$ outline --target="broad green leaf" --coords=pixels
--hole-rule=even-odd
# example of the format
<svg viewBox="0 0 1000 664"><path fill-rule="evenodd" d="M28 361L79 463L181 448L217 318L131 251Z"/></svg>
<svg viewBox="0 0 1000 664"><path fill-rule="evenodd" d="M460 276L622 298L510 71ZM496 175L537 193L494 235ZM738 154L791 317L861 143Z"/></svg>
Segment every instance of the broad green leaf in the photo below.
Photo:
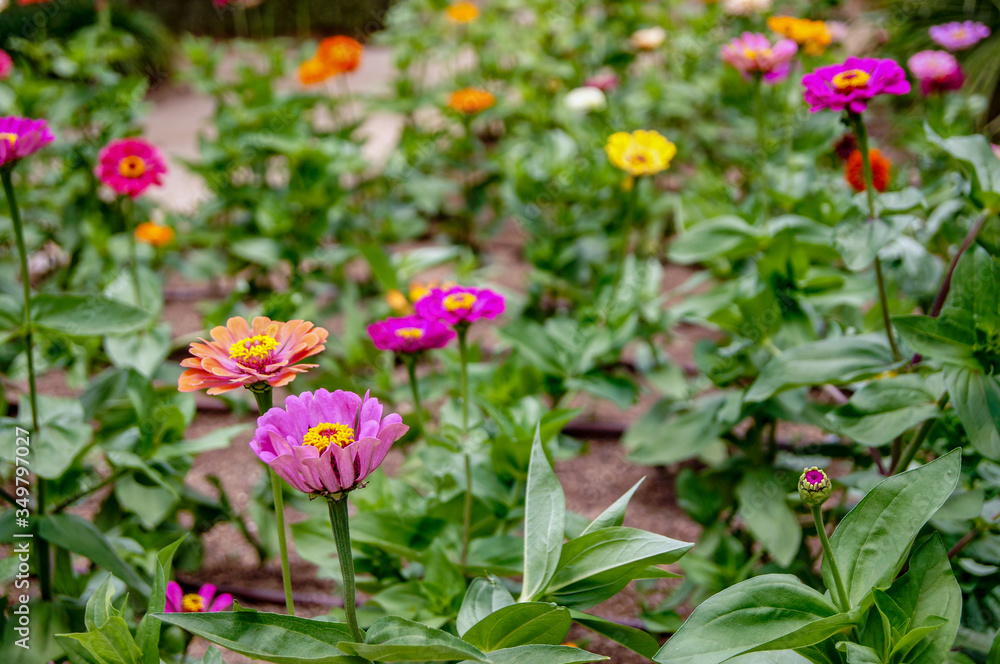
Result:
<svg viewBox="0 0 1000 664"><path fill-rule="evenodd" d="M27 649L17 643L25 636L14 631L19 621L8 619L4 620L2 626L3 632L0 636L0 660L5 664L47 664L52 661L60 659L66 649L66 638L59 636L76 626L79 616L71 623L67 606L61 603L33 600L28 603L30 619L30 634L27 641ZM80 647L73 650L77 652L83 647L71 638L67 640ZM8 605L7 610L14 608Z"/></svg>
<svg viewBox="0 0 1000 664"><path fill-rule="evenodd" d="M654 657L659 648L659 643L655 638L645 631L610 621L603 618L571 609L570 614L575 622L596 632L648 658Z"/></svg>
<svg viewBox="0 0 1000 664"><path fill-rule="evenodd" d="M216 644L248 657L278 664L354 664L361 661L345 655L335 644L351 637L349 628L343 624L310 620L304 618L264 612L238 611L209 613L168 613L152 614L155 619L174 625Z"/></svg>
<svg viewBox="0 0 1000 664"><path fill-rule="evenodd" d="M945 502L957 486L961 464L961 450L956 450L919 468L887 478L869 492L838 526L830 540L833 554L842 576L852 606L858 606L873 588L888 588L901 567L911 543L922 527ZM835 587L829 561L824 557L822 569L825 584L829 588Z"/></svg>
<svg viewBox="0 0 1000 664"><path fill-rule="evenodd" d="M849 622L847 616L840 614L830 600L815 590L806 586L794 576L770 574L756 577L727 588L699 605L676 634L670 638L653 659L662 664L720 664L735 656L761 648L766 644L794 636L813 625L820 623L827 625L827 630L806 632L801 638L788 640L781 647L788 649L812 645L844 629Z"/></svg>
<svg viewBox="0 0 1000 664"><path fill-rule="evenodd" d="M648 566L668 564L676 561L694 545L642 530L622 527L608 527L588 533L566 543L563 547L556 571L548 585L547 594L557 599L560 604L575 607L592 606L617 593L631 580L643 577Z"/></svg>
<svg viewBox="0 0 1000 664"><path fill-rule="evenodd" d="M37 395L41 432L31 432L30 441L33 452L31 471L41 477L47 479L58 479L67 471L93 440L93 427L85 421L80 400ZM16 454L15 436L0 437L0 457L13 462ZM31 416L30 401L26 396L21 396L19 419L23 427L31 429Z"/></svg>
<svg viewBox="0 0 1000 664"><path fill-rule="evenodd" d="M362 244L359 249L369 264L375 277L386 291L399 288L399 283L397 273L388 255L381 244Z"/></svg>
<svg viewBox="0 0 1000 664"><path fill-rule="evenodd" d="M841 385L871 377L898 367L899 363L894 360L884 334L880 333L827 339L794 347L771 359L764 367L760 375L750 388L745 397L746 402L761 402L782 391L800 386L830 384Z"/></svg>
<svg viewBox="0 0 1000 664"><path fill-rule="evenodd" d="M761 470L748 472L736 487L736 493L739 500L739 513L754 536L783 568L791 564L799 550L801 544L802 530L797 518L787 503L785 489L775 478L770 470Z"/></svg>
<svg viewBox="0 0 1000 664"><path fill-rule="evenodd" d="M726 664L809 664L809 660L793 651L788 650L784 651L757 652L745 654L728 660Z"/></svg>
<svg viewBox="0 0 1000 664"><path fill-rule="evenodd" d="M364 644L344 640L338 645L344 652L377 662L412 661L438 661L469 660L477 662L490 662L487 656L476 647L442 630L430 628L425 625L393 616L379 619L368 629Z"/></svg>
<svg viewBox="0 0 1000 664"><path fill-rule="evenodd" d="M910 557L908 571L893 583L887 593L910 618L910 625L921 625L934 616L940 616L949 623L934 631L909 652L906 661L910 664L937 664L943 660L952 647L958 630L962 612L962 593L947 556L947 552L939 534L935 533L931 538L918 547Z"/></svg>
<svg viewBox="0 0 1000 664"><path fill-rule="evenodd" d="M54 514L37 518L39 536L63 548L83 556L123 581L144 596L149 596L150 587L131 566L124 562L113 549L104 534L94 525L81 517L71 514Z"/></svg>
<svg viewBox="0 0 1000 664"><path fill-rule="evenodd" d="M143 654L144 664L159 664L158 648L160 632L160 622L153 618L153 614L162 613L165 609L166 598L165 594L168 581L171 574L173 557L177 549L188 536L184 535L180 538L157 553L153 586L146 614L139 624L136 637L136 642Z"/></svg>
<svg viewBox="0 0 1000 664"><path fill-rule="evenodd" d="M76 640L94 657L105 664L142 664L142 653L136 645L134 641L128 625L124 619L118 616L111 616L103 626L84 633L68 634L59 635L61 641L64 638Z"/></svg>
<svg viewBox="0 0 1000 664"><path fill-rule="evenodd" d="M645 476L638 481L625 493L590 523L581 535L606 527L617 526L622 526L629 501L645 479Z"/></svg>
<svg viewBox="0 0 1000 664"><path fill-rule="evenodd" d="M41 328L75 336L96 336L134 331L141 328L148 322L149 314L142 310L118 301L94 295L50 294L38 294L32 300L32 315L34 324Z"/></svg>
<svg viewBox="0 0 1000 664"><path fill-rule="evenodd" d="M872 220L845 221L838 225L834 234L834 240L847 268L853 272L860 272L872 264L881 249L901 235L905 229L905 225L900 223L894 223L890 220L880 218Z"/></svg>
<svg viewBox="0 0 1000 664"><path fill-rule="evenodd" d="M112 602L115 592L113 584L113 577L109 575L94 592L86 604L85 613L85 624L88 631L99 629L105 625L111 617L116 615L120 617L120 613L113 607Z"/></svg>
<svg viewBox="0 0 1000 664"><path fill-rule="evenodd" d="M974 333L969 327L945 316L940 318L918 315L893 316L893 324L909 347L922 355L942 361L963 364L974 363Z"/></svg>
<svg viewBox="0 0 1000 664"><path fill-rule="evenodd" d="M936 632L949 623L949 621L939 616L930 616L923 623L916 627L911 629L894 645L890 654L890 659L894 661L901 661L912 662L913 660L909 658L909 654L913 648L924 639L931 636Z"/></svg>
<svg viewBox="0 0 1000 664"><path fill-rule="evenodd" d="M608 658L602 655L593 654L579 648L567 646L541 645L525 645L491 652L488 656L491 664L579 664L607 660ZM473 660L468 660L460 664L469 664Z"/></svg>
<svg viewBox="0 0 1000 664"><path fill-rule="evenodd" d="M867 646L847 641L837 644L837 649L845 653L847 660L847 664L884 664L884 662L875 650Z"/></svg>
<svg viewBox="0 0 1000 664"><path fill-rule="evenodd" d="M118 367L133 368L149 378L153 377L171 350L170 323L164 323L147 330L142 330L124 335L105 335L104 345L105 351L114 365Z"/></svg>
<svg viewBox="0 0 1000 664"><path fill-rule="evenodd" d="M472 581L467 590L456 620L457 631L461 637L474 625L500 609L516 603L510 592L496 576L491 575L486 578L477 578Z"/></svg>
<svg viewBox="0 0 1000 664"><path fill-rule="evenodd" d="M568 632L572 622L568 609L550 603L529 602L515 604L502 608L483 619L463 634L463 640L487 652L523 645L535 644L558 645L562 643Z"/></svg>
<svg viewBox="0 0 1000 664"><path fill-rule="evenodd" d="M755 229L743 219L732 215L727 215L701 221L673 240L670 246L668 255L671 262L683 265L687 265L725 256L731 258L750 255L759 248L760 242Z"/></svg>
<svg viewBox="0 0 1000 664"><path fill-rule="evenodd" d="M946 365L944 371L944 375L949 394L973 447L984 456L993 460L1000 460L1000 400L1000 385L996 377L987 375L976 369Z"/></svg>
<svg viewBox="0 0 1000 664"><path fill-rule="evenodd" d="M826 416L833 429L863 444L876 446L885 444L926 419L939 415L940 411L936 404L938 395L928 388L927 379L921 376L911 374L873 381L853 394L848 403L837 408Z"/></svg>
<svg viewBox="0 0 1000 664"><path fill-rule="evenodd" d="M555 572L560 559L565 525L565 501L562 488L549 462L537 431L533 442L527 482L525 502L524 570L522 592L520 601L529 601L541 596Z"/></svg>
<svg viewBox="0 0 1000 664"><path fill-rule="evenodd" d="M924 127L928 140L948 153L962 164L964 169L973 179L976 193L981 199L983 206L1000 207L1000 162L992 150L989 142L983 135L957 136L942 139L925 121Z"/></svg>

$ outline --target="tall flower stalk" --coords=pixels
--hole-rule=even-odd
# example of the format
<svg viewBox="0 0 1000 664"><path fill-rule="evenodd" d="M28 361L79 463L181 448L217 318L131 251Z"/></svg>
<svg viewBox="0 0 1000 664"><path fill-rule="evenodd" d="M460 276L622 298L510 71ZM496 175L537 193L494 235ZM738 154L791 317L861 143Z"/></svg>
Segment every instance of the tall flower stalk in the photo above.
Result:
<svg viewBox="0 0 1000 664"><path fill-rule="evenodd" d="M341 567L343 586L345 613L348 625L355 642L363 642L364 638L358 623L356 613L356 583L350 535L349 517L347 500L346 495L340 499L328 498L328 504L330 520Z"/></svg>
<svg viewBox="0 0 1000 664"><path fill-rule="evenodd" d="M816 528L822 547L825 562L831 573L835 586L832 593L838 608L845 613L851 609L849 596L830 544L826 531L822 511L822 506L832 493L832 483L824 471L816 467L804 469L798 483L798 491L803 504L810 507Z"/></svg>
<svg viewBox="0 0 1000 664"><path fill-rule="evenodd" d="M463 434L467 439L469 427L468 355L467 338L469 323L461 323L456 326L459 347L461 374L461 389ZM466 447L463 456L466 481L463 509L462 547L460 560L463 566L467 562L470 539L473 487L470 450Z"/></svg>

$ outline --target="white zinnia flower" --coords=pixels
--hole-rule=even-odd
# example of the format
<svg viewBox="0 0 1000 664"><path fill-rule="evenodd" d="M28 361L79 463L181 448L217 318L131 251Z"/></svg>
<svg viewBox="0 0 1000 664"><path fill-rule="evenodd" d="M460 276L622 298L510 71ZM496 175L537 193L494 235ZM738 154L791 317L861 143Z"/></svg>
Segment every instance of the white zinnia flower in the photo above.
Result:
<svg viewBox="0 0 1000 664"><path fill-rule="evenodd" d="M605 109L607 105L605 94L599 88L587 86L588 87L580 87L572 90L564 97L564 103L566 107L573 111L585 113Z"/></svg>
<svg viewBox="0 0 1000 664"><path fill-rule="evenodd" d="M657 27L646 28L638 30L630 37L630 42L632 46L639 50L653 50L658 48L665 42L667 35L666 31L663 27L655 26Z"/></svg>
<svg viewBox="0 0 1000 664"><path fill-rule="evenodd" d="M725 12L732 15L749 16L755 14L761 13L770 9L772 5L772 0L724 0L723 4L723 8Z"/></svg>

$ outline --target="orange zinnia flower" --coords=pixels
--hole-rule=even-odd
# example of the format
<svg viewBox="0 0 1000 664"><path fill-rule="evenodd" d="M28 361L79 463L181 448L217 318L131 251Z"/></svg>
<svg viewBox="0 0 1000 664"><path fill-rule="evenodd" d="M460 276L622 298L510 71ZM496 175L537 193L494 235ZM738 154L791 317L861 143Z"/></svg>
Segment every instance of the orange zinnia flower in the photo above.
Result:
<svg viewBox="0 0 1000 664"><path fill-rule="evenodd" d="M768 18L767 24L770 29L795 41L801 46L806 54L814 56L821 55L832 41L832 36L825 22L786 16L772 16Z"/></svg>
<svg viewBox="0 0 1000 664"><path fill-rule="evenodd" d="M874 187L879 192L883 192L887 188L891 172L891 162L876 149L870 149L869 154L869 159L871 163ZM861 192L866 189L864 175L864 171L861 152L856 149L848 158L845 165L845 179L856 192Z"/></svg>
<svg viewBox="0 0 1000 664"><path fill-rule="evenodd" d="M469 23L473 22L479 18L480 12L477 6L471 2L458 2L449 6L445 11L450 21L457 23Z"/></svg>
<svg viewBox="0 0 1000 664"><path fill-rule="evenodd" d="M363 47L359 42L349 37L337 35L323 40L320 44L315 58L340 73L353 72L360 65Z"/></svg>
<svg viewBox="0 0 1000 664"><path fill-rule="evenodd" d="M299 80L305 85L313 85L321 82L334 75L331 71L329 67L315 58L312 58L303 62L299 67L298 72Z"/></svg>
<svg viewBox="0 0 1000 664"><path fill-rule="evenodd" d="M170 226L158 224L151 221L139 224L135 229L134 236L137 241L145 243L158 248L164 247L172 242L175 236L175 232Z"/></svg>
<svg viewBox="0 0 1000 664"><path fill-rule="evenodd" d="M466 114L475 114L485 110L495 105L496 100L493 94L485 90L477 88L465 88L452 93L449 99L448 106L458 112Z"/></svg>
<svg viewBox="0 0 1000 664"><path fill-rule="evenodd" d="M190 350L192 357L182 360L181 365L186 368L179 380L179 391L190 392L208 388L208 394L215 395L261 383L274 387L284 386L293 381L296 375L319 365L297 363L324 350L328 332L307 321L295 320L284 323L272 321L266 317L255 317L251 325L242 317L229 318L226 327L218 326L211 330L212 342L202 339L202 343L191 343Z"/></svg>

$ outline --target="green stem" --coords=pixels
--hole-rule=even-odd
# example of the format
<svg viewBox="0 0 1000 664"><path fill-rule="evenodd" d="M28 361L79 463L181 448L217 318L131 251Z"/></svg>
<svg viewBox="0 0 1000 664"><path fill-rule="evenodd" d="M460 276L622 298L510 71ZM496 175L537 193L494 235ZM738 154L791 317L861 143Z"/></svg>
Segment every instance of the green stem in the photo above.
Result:
<svg viewBox="0 0 1000 664"><path fill-rule="evenodd" d="M463 425L463 433L467 435L469 428L469 402L468 379L468 355L467 338L468 324L460 324L456 326L459 345L461 380L462 417Z"/></svg>
<svg viewBox="0 0 1000 664"><path fill-rule="evenodd" d="M405 358L409 380L413 398L416 417L421 434L424 435L426 431L423 409L416 372L417 357L416 354L408 354Z"/></svg>
<svg viewBox="0 0 1000 664"><path fill-rule="evenodd" d="M875 205L875 191L872 168L870 162L867 131L862 116L856 113L851 113L850 117L855 129L855 134L862 160L865 182L865 187L869 211L870 223L878 217ZM895 341L891 320L884 275L880 258L876 255L874 263L883 321L887 338L895 360L901 360L902 356Z"/></svg>
<svg viewBox="0 0 1000 664"><path fill-rule="evenodd" d="M463 567L467 564L471 526L472 498L473 494L472 489L472 479L471 456L467 450L464 454L464 463L466 478L466 489L464 499L463 514L462 548L460 561Z"/></svg>
<svg viewBox="0 0 1000 664"><path fill-rule="evenodd" d="M831 548L827 535L820 505L813 505L811 509L818 535L820 539L824 554L827 561L836 585L837 601L838 605L843 612L849 611L851 607L842 577Z"/></svg>
<svg viewBox="0 0 1000 664"><path fill-rule="evenodd" d="M24 302L23 315L29 388L29 402L31 410L32 434L39 435L40 428L37 401L37 383L34 363L33 324L31 313L31 290L27 251L24 237L23 226L12 181L12 172L11 167L0 169L0 176L6 196L14 230L20 265ZM39 574L42 598L51 601L52 595L51 555L47 540L38 538ZM40 518L46 514L46 491L45 480L39 477L37 481L36 496L37 514ZM33 445L37 450L37 442Z"/></svg>
<svg viewBox="0 0 1000 664"><path fill-rule="evenodd" d="M627 198L624 219L624 231L622 237L622 248L618 268L616 274L612 294L612 302L616 297L620 286L624 277L630 246L630 237L632 233L634 225L635 209L637 204L638 190L641 181L639 178L635 178Z"/></svg>
<svg viewBox="0 0 1000 664"><path fill-rule="evenodd" d="M763 157L766 158L767 152L765 141L765 111L763 95L763 76L757 76L754 94L755 110L757 129L757 141ZM766 160L762 158L761 165Z"/></svg>
<svg viewBox="0 0 1000 664"><path fill-rule="evenodd" d="M905 472L908 467L913 460L917 452L929 433L932 426L936 418L930 418L923 421L915 432L913 437L904 450L897 463L893 464L890 470L890 475L894 475L898 472ZM946 407L950 398L949 392L945 391L939 399L937 403L938 408L942 410Z"/></svg>
<svg viewBox="0 0 1000 664"><path fill-rule="evenodd" d="M345 612L348 624L355 642L362 643L364 638L357 621L356 612L356 590L355 573L351 545L348 508L346 495L339 499L328 498L329 513L334 537L340 561L343 580Z"/></svg>
<svg viewBox="0 0 1000 664"><path fill-rule="evenodd" d="M142 309L143 305L142 301L138 267L138 252L135 231L134 206L130 198L123 198L121 207L124 220L124 226L128 239L130 255L130 272L132 280L136 307Z"/></svg>
<svg viewBox="0 0 1000 664"><path fill-rule="evenodd" d="M274 470L269 466L268 467L276 517L283 586L288 615L295 615L289 561L282 488L280 479ZM273 404L273 392L269 385L261 389L251 389L257 401L259 414L263 415L270 410Z"/></svg>

